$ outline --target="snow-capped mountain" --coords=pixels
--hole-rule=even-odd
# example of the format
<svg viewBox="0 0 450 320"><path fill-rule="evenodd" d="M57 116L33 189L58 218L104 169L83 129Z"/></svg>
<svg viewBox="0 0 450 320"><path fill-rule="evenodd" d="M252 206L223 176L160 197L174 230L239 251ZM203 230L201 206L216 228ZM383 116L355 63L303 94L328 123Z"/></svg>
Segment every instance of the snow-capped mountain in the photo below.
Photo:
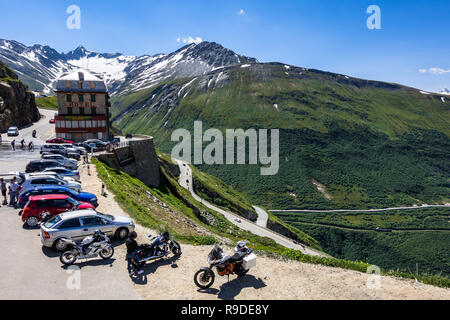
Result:
<svg viewBox="0 0 450 320"><path fill-rule="evenodd" d="M440 94L450 95L450 90L446 88L442 89L444 90L439 91Z"/></svg>
<svg viewBox="0 0 450 320"><path fill-rule="evenodd" d="M190 44L170 54L145 55L140 57L124 55L120 53L98 53L89 51L81 46L67 53L60 53L48 46L36 45L28 47L16 41L0 40L0 59L18 73L20 79L29 85L31 91L42 92L51 94L56 80L62 76L79 68L84 68L104 79L107 84L111 94L121 94L148 88L169 78L183 78L201 75L226 66L256 62L256 59L238 55L216 43L210 42L204 42L197 44Z"/></svg>

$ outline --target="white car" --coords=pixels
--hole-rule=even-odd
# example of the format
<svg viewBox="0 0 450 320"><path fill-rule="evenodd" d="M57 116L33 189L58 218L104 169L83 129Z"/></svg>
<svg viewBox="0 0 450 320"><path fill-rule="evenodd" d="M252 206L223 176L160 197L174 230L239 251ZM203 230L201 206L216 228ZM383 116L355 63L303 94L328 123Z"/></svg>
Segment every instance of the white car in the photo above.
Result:
<svg viewBox="0 0 450 320"><path fill-rule="evenodd" d="M77 149L80 147L75 146L72 144L63 144L65 143L59 145L63 146L66 149L68 153L70 152L74 152L81 153L81 151Z"/></svg>
<svg viewBox="0 0 450 320"><path fill-rule="evenodd" d="M42 158L44 160L54 160L62 164L62 166L67 167L73 170L76 170L78 167L78 162L74 159L70 159L59 154L52 154L50 155L43 155Z"/></svg>
<svg viewBox="0 0 450 320"><path fill-rule="evenodd" d="M81 184L77 182L73 182L69 183L67 181L43 174L44 175L38 176L33 176L25 180L21 185L23 190L27 190L27 189L39 186L47 186L49 185L64 186L68 188L72 189L78 192L82 192Z"/></svg>
<svg viewBox="0 0 450 320"><path fill-rule="evenodd" d="M19 136L19 131L18 127L10 127L7 132L7 135L10 136Z"/></svg>

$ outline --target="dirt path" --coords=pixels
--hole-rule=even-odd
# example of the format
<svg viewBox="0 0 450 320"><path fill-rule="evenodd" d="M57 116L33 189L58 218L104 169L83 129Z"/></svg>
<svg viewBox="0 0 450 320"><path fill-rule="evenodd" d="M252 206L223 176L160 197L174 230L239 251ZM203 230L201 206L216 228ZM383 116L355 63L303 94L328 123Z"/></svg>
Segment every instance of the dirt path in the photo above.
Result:
<svg viewBox="0 0 450 320"><path fill-rule="evenodd" d="M369 283L377 283L377 279L370 275L353 271L301 263L293 261L284 261L271 258L258 256L257 265L244 279L238 279L234 276L230 277L231 282L227 283L227 278L216 277L216 283L207 291L199 292L193 281L194 274L201 267L207 266L206 257L212 247L203 246L182 245L183 255L177 260L169 258L149 264L144 268L145 276L134 284L135 290L142 299L157 300L210 300L214 299L237 300L250 300L273 299L277 300L332 299L450 299L450 290L390 277L379 277L379 289L372 289L366 285L369 278L375 279ZM85 168L80 169L84 191L97 194L99 199L99 211L112 214L126 215L114 200L112 194L107 191L107 198L101 196L101 181L97 178L95 167L91 166L91 176L88 176ZM146 235L156 233L137 224L136 230L139 235L139 242L148 242ZM125 247L120 245L116 250L117 263L122 263L126 273ZM226 252L231 253L232 248L225 248Z"/></svg>

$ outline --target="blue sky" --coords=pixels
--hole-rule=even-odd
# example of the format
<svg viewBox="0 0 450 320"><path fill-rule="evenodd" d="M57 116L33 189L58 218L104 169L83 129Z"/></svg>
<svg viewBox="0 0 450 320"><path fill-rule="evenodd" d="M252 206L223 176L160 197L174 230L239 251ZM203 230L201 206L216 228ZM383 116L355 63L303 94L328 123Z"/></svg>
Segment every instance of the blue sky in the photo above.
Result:
<svg viewBox="0 0 450 320"><path fill-rule="evenodd" d="M314 68L370 79L401 83L426 90L435 91L450 87L450 0L391 0L387 1L343 0L247 1L230 0L226 1L178 1L130 0L126 1L42 0L22 0L18 1L0 0L0 10L2 17L0 24L0 38L16 40L27 45L38 44L48 45L59 51L67 52L81 45L92 51L103 52L119 52L129 55L151 54L172 52L183 45L182 41L177 42L178 38L198 37L206 41L215 41L238 53L254 57L263 62L277 61L303 67ZM81 8L81 30L66 29L67 7L74 4ZM379 5L381 12L381 30L369 30L366 25L368 5Z"/></svg>

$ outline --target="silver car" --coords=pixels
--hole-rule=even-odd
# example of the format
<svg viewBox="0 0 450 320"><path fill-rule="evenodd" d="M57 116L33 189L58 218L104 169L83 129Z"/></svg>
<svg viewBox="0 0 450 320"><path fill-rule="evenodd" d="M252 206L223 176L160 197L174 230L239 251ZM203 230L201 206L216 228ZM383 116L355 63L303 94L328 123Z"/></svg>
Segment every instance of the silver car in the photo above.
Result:
<svg viewBox="0 0 450 320"><path fill-rule="evenodd" d="M78 192L82 192L81 184L77 182L68 182L64 180L62 180L52 176L48 176L44 174L43 172L41 176L37 175L37 176L28 177L22 184L23 190L38 186L42 186L55 185L64 186L68 188L72 189Z"/></svg>
<svg viewBox="0 0 450 320"><path fill-rule="evenodd" d="M78 164L77 160L73 159L70 159L59 154L52 154L50 155L43 155L40 157L44 160L54 160L60 163L61 163L61 165L71 169L71 170L75 170L78 168Z"/></svg>
<svg viewBox="0 0 450 320"><path fill-rule="evenodd" d="M103 214L90 209L86 210L82 210L67 212L61 214L53 217L49 220L41 225L40 236L42 244L46 247L50 247L61 252L66 249L67 243L59 239L64 238L68 238L76 241L80 241L89 236L93 235L96 229L101 231L111 238L113 237L122 240L126 239L130 232L134 231L135 227L134 223L130 218L121 216L115 216L104 214Z"/></svg>

